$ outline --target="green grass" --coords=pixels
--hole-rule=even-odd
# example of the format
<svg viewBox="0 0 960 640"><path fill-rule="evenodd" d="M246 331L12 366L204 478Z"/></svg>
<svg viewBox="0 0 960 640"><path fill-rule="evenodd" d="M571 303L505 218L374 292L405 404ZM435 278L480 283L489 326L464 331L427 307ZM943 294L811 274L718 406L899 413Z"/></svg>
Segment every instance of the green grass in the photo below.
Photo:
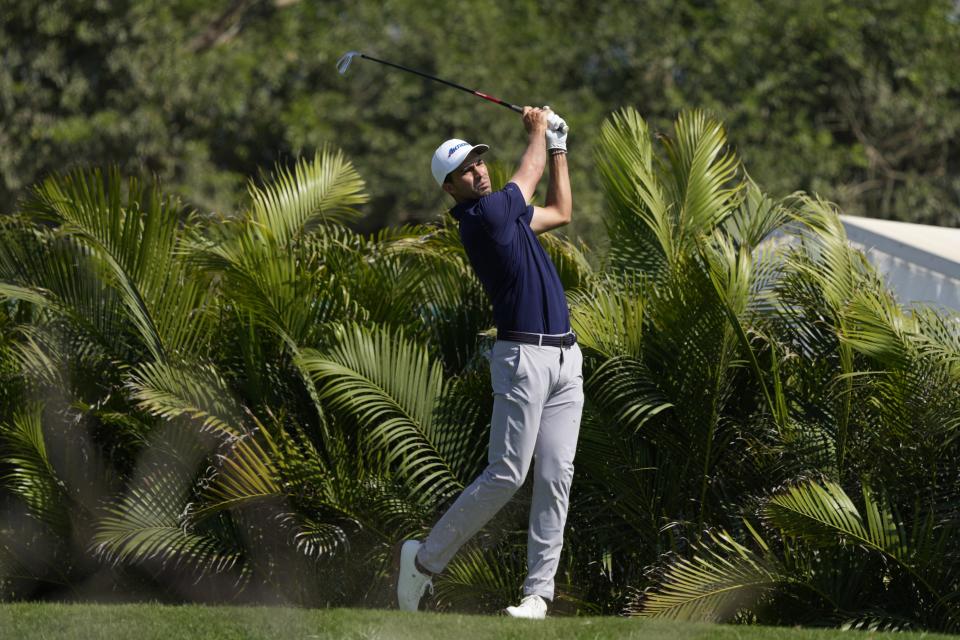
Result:
<svg viewBox="0 0 960 640"><path fill-rule="evenodd" d="M411 614L393 611L348 609L312 610L275 607L209 607L205 606L33 604L0 604L0 638L20 640L49 639L67 640L97 638L142 640L192 638L213 640L275 638L286 640L305 639L405 640L540 639L586 639L628 638L640 640L724 640L877 639L904 640L920 638L951 637L921 633L888 634L884 633L697 624L617 618L554 618L543 621L522 621L490 616L427 613Z"/></svg>

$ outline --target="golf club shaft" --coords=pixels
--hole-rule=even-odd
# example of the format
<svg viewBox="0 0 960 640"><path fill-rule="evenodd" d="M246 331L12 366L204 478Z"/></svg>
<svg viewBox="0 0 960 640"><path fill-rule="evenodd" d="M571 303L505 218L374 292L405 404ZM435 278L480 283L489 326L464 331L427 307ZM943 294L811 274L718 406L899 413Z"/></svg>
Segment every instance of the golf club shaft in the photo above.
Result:
<svg viewBox="0 0 960 640"><path fill-rule="evenodd" d="M476 96L508 108L518 113L523 113L523 108L500 99L446 80L397 64L393 63L360 53L360 57L382 64L400 69L420 76L428 79L436 81L472 94Z"/></svg>

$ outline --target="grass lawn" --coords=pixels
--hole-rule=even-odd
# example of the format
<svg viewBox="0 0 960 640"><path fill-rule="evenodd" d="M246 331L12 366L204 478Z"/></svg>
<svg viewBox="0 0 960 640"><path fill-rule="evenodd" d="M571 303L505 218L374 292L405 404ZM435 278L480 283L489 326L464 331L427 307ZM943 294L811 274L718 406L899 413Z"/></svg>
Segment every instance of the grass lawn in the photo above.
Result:
<svg viewBox="0 0 960 640"><path fill-rule="evenodd" d="M696 624L616 618L553 618L542 622L513 620L498 617L427 613L411 614L394 611L349 609L309 610L287 608L136 605L82 605L45 604L0 604L0 638L20 640L101 638L142 640L191 638L214 639L292 639L418 640L527 639L531 638L582 639L632 638L637 640L736 639L741 640L857 639L884 638L895 640L956 637L919 633L888 634L884 633Z"/></svg>

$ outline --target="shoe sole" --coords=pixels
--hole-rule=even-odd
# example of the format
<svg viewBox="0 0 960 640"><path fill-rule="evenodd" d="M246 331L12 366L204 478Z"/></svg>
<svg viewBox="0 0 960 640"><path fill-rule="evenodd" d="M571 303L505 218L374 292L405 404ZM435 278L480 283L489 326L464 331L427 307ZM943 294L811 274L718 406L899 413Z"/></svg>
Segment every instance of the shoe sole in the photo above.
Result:
<svg viewBox="0 0 960 640"><path fill-rule="evenodd" d="M532 618L512 616L506 609L500 609L499 615L503 617L508 617L512 619L523 620L541 620L546 618Z"/></svg>

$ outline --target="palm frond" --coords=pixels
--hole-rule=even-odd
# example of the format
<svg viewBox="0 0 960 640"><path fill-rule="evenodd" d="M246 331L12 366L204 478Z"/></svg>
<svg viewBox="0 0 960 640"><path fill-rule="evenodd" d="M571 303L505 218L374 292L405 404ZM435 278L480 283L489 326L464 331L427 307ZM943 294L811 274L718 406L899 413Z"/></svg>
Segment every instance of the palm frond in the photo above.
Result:
<svg viewBox="0 0 960 640"><path fill-rule="evenodd" d="M301 364L317 383L320 400L353 419L367 440L404 481L411 495L418 495L425 504L432 504L461 490L462 486L432 440L434 408L443 390L443 367L430 359L425 349L405 339L402 333L366 330L358 326L344 327L341 342L326 353L304 350Z"/></svg>
<svg viewBox="0 0 960 640"><path fill-rule="evenodd" d="M840 486L828 481L805 481L771 497L762 510L763 517L770 524L780 529L782 535L799 540L816 548L835 549L848 545L858 547L883 559L888 566L885 579L894 588L907 588L914 615L940 620L948 628L956 625L960 619L955 606L949 603L958 577L947 560L949 540L956 532L956 525L937 518L929 511L918 512L914 523L909 527L898 519L886 496L877 497L865 484L863 490L864 516Z"/></svg>
<svg viewBox="0 0 960 640"><path fill-rule="evenodd" d="M609 236L616 239L610 250L611 266L618 269L646 273L655 278L675 256L671 211L673 206L659 177L660 161L655 155L647 124L635 109L629 108L616 113L602 126L596 154L608 215L606 222Z"/></svg>
<svg viewBox="0 0 960 640"><path fill-rule="evenodd" d="M487 550L476 547L461 550L435 582L435 598L439 609L453 608L470 611L481 611L500 610L514 602L518 595L518 586L523 580L526 568L526 555L522 546L507 546L501 543L498 548Z"/></svg>
<svg viewBox="0 0 960 640"><path fill-rule="evenodd" d="M59 340L40 323L30 323L11 327L5 338L9 340L8 349L11 356L19 365L19 369L28 379L53 386L64 384L61 379L62 369L58 364L65 359Z"/></svg>
<svg viewBox="0 0 960 640"><path fill-rule="evenodd" d="M277 466L283 464L282 456L269 432L261 426L258 430L244 437L232 440L228 445L226 450L219 455L215 475L207 483L204 504L194 512L200 517L216 511L233 508L283 495Z"/></svg>
<svg viewBox="0 0 960 640"><path fill-rule="evenodd" d="M769 237L780 230L793 220L789 201L777 201L765 194L751 178L747 175L743 196L736 207L724 221L722 227L727 235L739 246L743 246L750 250L757 249Z"/></svg>
<svg viewBox="0 0 960 640"><path fill-rule="evenodd" d="M681 620L720 622L732 620L741 610L751 610L767 595L783 585L791 583L792 579L769 553L758 553L741 544L725 531L707 533L706 540L693 546L693 558L677 558L666 567L655 588L646 592L628 607L628 613L644 617L659 617Z"/></svg>
<svg viewBox="0 0 960 640"><path fill-rule="evenodd" d="M662 528L664 520L677 515L676 502L682 499L677 487L681 480L682 471L680 465L672 464L670 454L652 444L648 439L638 437L625 425L603 413L591 404L585 406L578 443L577 465L577 490L571 498L569 529L575 529L588 545L603 544L606 552L620 558L658 557L669 544L664 538Z"/></svg>
<svg viewBox="0 0 960 640"><path fill-rule="evenodd" d="M700 248L700 254L706 265L717 296L717 304L726 315L729 325L740 344L740 354L749 361L763 394L768 410L782 430L789 420L775 353L771 351L773 365L771 373L772 383L768 385L766 372L761 369L758 357L758 349L747 334L753 324L752 307L756 276L753 252L747 246L737 245L718 231L714 233L713 242ZM765 339L766 344L772 344L771 340ZM754 330L754 334L760 334L759 330Z"/></svg>
<svg viewBox="0 0 960 640"><path fill-rule="evenodd" d="M137 471L123 495L104 507L91 542L93 553L113 564L157 565L159 569L183 567L200 575L236 570L242 577L247 571L243 555L232 542L217 535L191 530L188 518L188 504L199 464L209 453L211 444L205 442L182 422L169 422L155 436L146 456L139 461Z"/></svg>
<svg viewBox="0 0 960 640"><path fill-rule="evenodd" d="M674 127L674 137L662 137L672 171L664 173L664 183L669 198L673 200L678 248L687 247L700 236L711 234L739 203L740 184L732 184L738 173L739 159L726 149L726 135L721 123L698 110L679 114Z"/></svg>
<svg viewBox="0 0 960 640"><path fill-rule="evenodd" d="M41 306L47 304L48 300L43 291L29 287L23 287L12 284L4 283L0 283L0 300L8 300L6 299L18 300Z"/></svg>
<svg viewBox="0 0 960 640"><path fill-rule="evenodd" d="M592 282L590 286L568 292L568 299L570 303L570 319L572 330L578 335L578 343L606 358L623 355L640 357L643 337L647 291L642 281L636 282L629 280L619 281L608 278Z"/></svg>
<svg viewBox="0 0 960 640"><path fill-rule="evenodd" d="M847 320L847 330L841 337L842 341L850 345L857 351L877 360L881 365L895 369L904 367L914 351L910 336L917 333L916 322L904 314L890 293L878 290L859 290L852 298L846 310Z"/></svg>
<svg viewBox="0 0 960 640"><path fill-rule="evenodd" d="M279 167L272 182L262 187L250 185L250 196L252 201L251 218L280 246L286 246L297 234L310 232L313 227L325 222L346 223L358 217L358 211L353 207L367 201L363 181L352 165L340 151L334 152L326 148L317 152L312 160L300 159L292 170Z"/></svg>
<svg viewBox="0 0 960 640"><path fill-rule="evenodd" d="M844 490L837 483L826 481L821 482L807 481L789 487L770 498L763 511L766 520L789 535L799 537L810 543L832 546L843 540L862 544L883 550L882 539L873 538L859 511Z"/></svg>
<svg viewBox="0 0 960 640"><path fill-rule="evenodd" d="M133 399L138 403L139 408L155 416L169 420L185 417L200 421L201 426L229 437L237 437L244 432L243 411L219 371L212 365L200 366L174 365L169 363L156 362L142 364L131 371L127 383Z"/></svg>
<svg viewBox="0 0 960 640"><path fill-rule="evenodd" d="M64 491L63 485L50 459L43 429L43 405L31 404L14 413L9 423L0 424L0 460L6 468L6 473L0 478L0 482L25 503L33 517L60 533L65 533L69 529L68 498Z"/></svg>
<svg viewBox="0 0 960 640"><path fill-rule="evenodd" d="M283 341L298 344L314 344L318 339L319 328L331 321L357 317L361 312L351 296L352 285L350 268L364 259L359 252L359 240L350 231L328 226L324 235L304 237L295 243L282 244L268 235L260 225L245 220L239 223L220 225L209 229L207 238L194 237L189 243L188 259L191 264L218 281L219 291L239 312L248 313L257 326L266 328Z"/></svg>
<svg viewBox="0 0 960 640"><path fill-rule="evenodd" d="M282 517L282 525L293 532L294 547L301 554L316 559L332 556L339 552L349 553L351 547L350 542L350 531L345 530L340 524L319 521L296 512L290 512Z"/></svg>
<svg viewBox="0 0 960 640"><path fill-rule="evenodd" d="M40 220L49 220L58 225L56 233L76 240L97 267L101 286L104 282L115 290L127 311L127 318L137 328L140 338L156 360L175 352L191 353L210 337L211 322L201 322L202 315L198 313L206 293L206 285L186 271L179 255L181 208L175 200L161 195L157 182L146 184L132 178L125 182L115 168L105 174L98 170L84 171L48 178L36 190L27 210Z"/></svg>
<svg viewBox="0 0 960 640"><path fill-rule="evenodd" d="M434 410L434 419L427 437L435 444L438 453L449 465L462 485L467 485L480 473L487 462L486 453L492 409L488 399L492 393L488 373L485 369L473 368L449 381Z"/></svg>
<svg viewBox="0 0 960 640"><path fill-rule="evenodd" d="M601 364L593 375L587 380L586 387L597 405L613 416L619 425L633 431L639 431L645 423L662 412L669 410L675 406L662 392L654 377L643 362L629 356L611 357Z"/></svg>
<svg viewBox="0 0 960 640"><path fill-rule="evenodd" d="M852 298L858 288L873 272L864 255L850 246L844 228L837 212L830 204L822 200L803 196L798 198L799 208L791 215L808 233L802 234L804 253L810 258L809 262L795 262L792 266L799 271L812 277L818 285L824 300L835 313L839 313ZM879 284L879 279L872 278L874 283Z"/></svg>
<svg viewBox="0 0 960 640"><path fill-rule="evenodd" d="M960 381L960 313L952 312L926 307L916 307L914 311L920 335L918 342L918 348L921 353L939 363L955 381Z"/></svg>
<svg viewBox="0 0 960 640"><path fill-rule="evenodd" d="M807 481L792 486L770 498L763 509L764 518L770 524L780 529L784 534L802 539L809 544L831 546L846 543L857 544L869 549L880 552L899 562L903 562L908 556L907 535L903 526L896 521L887 501L877 499L865 485L863 493L866 516L862 514L839 485L828 481L817 482Z"/></svg>
<svg viewBox="0 0 960 640"><path fill-rule="evenodd" d="M33 305L36 313L33 335L35 344L81 339L118 358L124 358L130 349L132 327L122 311L122 300L115 290L104 285L103 268L92 251L80 239L63 235L54 230L29 228L24 225L7 231L0 241L0 278L4 283L4 297ZM67 320L67 327L55 326L58 320Z"/></svg>

